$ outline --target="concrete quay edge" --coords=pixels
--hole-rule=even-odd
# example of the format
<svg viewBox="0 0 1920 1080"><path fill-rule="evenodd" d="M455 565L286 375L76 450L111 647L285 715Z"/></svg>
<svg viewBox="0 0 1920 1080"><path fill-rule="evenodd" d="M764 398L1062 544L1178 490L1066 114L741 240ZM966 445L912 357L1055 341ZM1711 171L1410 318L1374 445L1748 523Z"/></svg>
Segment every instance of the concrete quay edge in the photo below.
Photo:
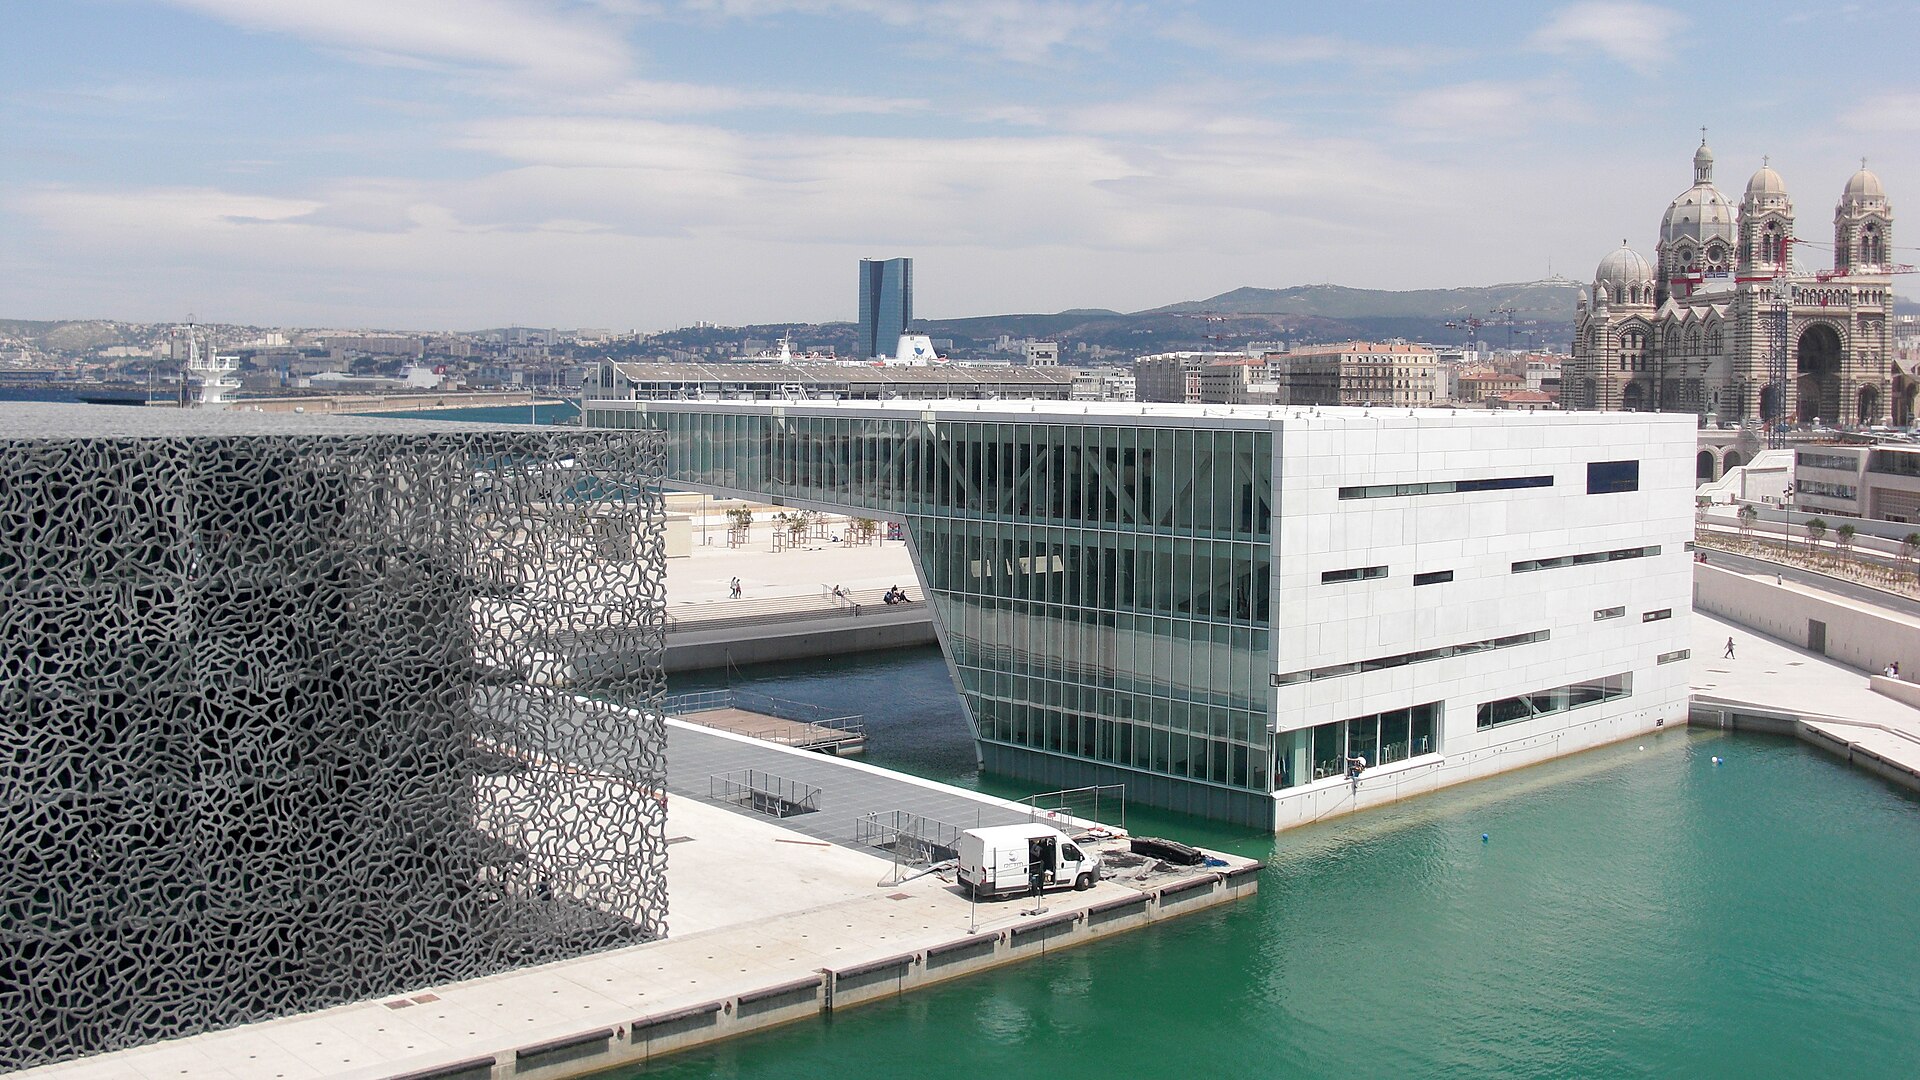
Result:
<svg viewBox="0 0 1920 1080"><path fill-rule="evenodd" d="M1920 792L1920 743L1911 734L1884 725L1771 707L1754 702L1696 694L1690 708L1689 726L1790 735L1902 787ZM1899 742L1876 741L1878 749L1865 737L1869 732L1890 736Z"/></svg>
<svg viewBox="0 0 1920 1080"><path fill-rule="evenodd" d="M977 932L927 934L909 950L888 941L871 956L853 957L794 979L789 968L690 1005L677 1004L654 1011L596 1009L571 1030L500 1031L489 1053L452 1046L436 1060L429 1053L398 1058L390 1065L319 1071L291 1055L284 1062L239 1052L260 1047L259 1034L276 1044L288 1041L287 1025L323 1018L332 1029L348 1032L383 1019L376 1007L438 998L434 990L401 994L25 1070L21 1077L289 1076L334 1077L340 1080L559 1080L640 1065L652 1059L881 1000L1072 948L1255 895L1262 862L1208 851L1228 867L1200 869L1140 888L1109 878L1088 892L1048 894L1041 914L1004 917L991 910ZM487 977L497 988L532 994L576 965L625 960L636 968L650 951L668 940ZM996 910L1027 902L1023 897L983 905ZM721 939L737 928L721 928L694 936Z"/></svg>

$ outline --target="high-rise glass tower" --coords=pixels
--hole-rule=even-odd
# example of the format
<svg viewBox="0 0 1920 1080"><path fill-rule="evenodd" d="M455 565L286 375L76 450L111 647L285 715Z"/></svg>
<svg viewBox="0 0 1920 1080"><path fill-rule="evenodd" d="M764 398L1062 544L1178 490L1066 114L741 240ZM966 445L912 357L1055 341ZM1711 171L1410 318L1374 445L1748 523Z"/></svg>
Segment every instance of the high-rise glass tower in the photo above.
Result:
<svg viewBox="0 0 1920 1080"><path fill-rule="evenodd" d="M912 318L912 258L898 258L886 260L861 259L859 286L859 335L856 344L862 358L894 355L899 338Z"/></svg>

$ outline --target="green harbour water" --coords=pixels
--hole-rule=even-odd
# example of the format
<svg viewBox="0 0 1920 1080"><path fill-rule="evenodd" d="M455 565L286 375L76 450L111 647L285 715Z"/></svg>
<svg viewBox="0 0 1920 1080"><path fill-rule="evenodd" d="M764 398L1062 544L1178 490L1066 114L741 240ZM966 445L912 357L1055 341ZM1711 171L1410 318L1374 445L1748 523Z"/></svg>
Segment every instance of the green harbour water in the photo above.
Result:
<svg viewBox="0 0 1920 1080"><path fill-rule="evenodd" d="M1920 1077L1920 799L1788 738L1677 730L1270 838L1130 809L1128 826L1268 859L1257 898L1063 953L682 1055L612 1076L753 1078L976 1077ZM673 690L732 684L866 712L873 762L978 788L963 719L937 650L919 649L676 678Z"/></svg>

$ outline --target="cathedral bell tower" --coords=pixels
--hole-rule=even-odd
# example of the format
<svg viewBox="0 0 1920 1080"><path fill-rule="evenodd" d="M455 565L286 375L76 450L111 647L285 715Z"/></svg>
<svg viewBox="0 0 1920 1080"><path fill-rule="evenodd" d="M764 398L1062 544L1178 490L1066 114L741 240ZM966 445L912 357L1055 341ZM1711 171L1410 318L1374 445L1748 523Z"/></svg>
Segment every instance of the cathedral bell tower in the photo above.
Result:
<svg viewBox="0 0 1920 1080"><path fill-rule="evenodd" d="M1892 259L1892 211L1879 178L1867 169L1863 160L1861 169L1852 176L1835 208L1833 265L1839 274L1885 274Z"/></svg>
<svg viewBox="0 0 1920 1080"><path fill-rule="evenodd" d="M1780 175L1766 163L1748 182L1739 217L1739 276L1766 278L1786 272L1790 262L1790 248L1794 219L1793 206Z"/></svg>

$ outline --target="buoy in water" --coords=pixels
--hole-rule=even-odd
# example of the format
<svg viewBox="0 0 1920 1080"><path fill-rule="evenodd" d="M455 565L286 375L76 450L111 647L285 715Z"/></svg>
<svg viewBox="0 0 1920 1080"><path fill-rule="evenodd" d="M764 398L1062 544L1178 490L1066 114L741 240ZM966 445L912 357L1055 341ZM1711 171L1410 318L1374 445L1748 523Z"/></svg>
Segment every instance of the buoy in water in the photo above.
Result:
<svg viewBox="0 0 1920 1080"><path fill-rule="evenodd" d="M1488 842L1490 838L1488 833L1482 833L1482 839L1483 843Z"/></svg>

